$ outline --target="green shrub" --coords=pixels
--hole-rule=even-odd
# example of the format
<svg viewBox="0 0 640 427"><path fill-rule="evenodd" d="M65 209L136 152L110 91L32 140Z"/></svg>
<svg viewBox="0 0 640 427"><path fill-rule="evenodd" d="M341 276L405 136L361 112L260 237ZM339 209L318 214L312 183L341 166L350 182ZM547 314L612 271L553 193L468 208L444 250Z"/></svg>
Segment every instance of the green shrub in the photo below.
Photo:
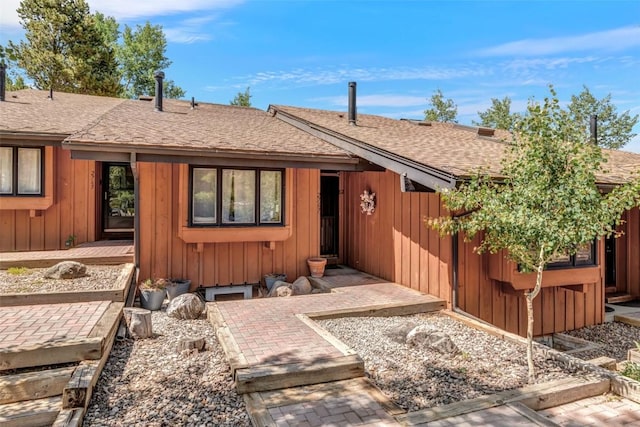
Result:
<svg viewBox="0 0 640 427"><path fill-rule="evenodd" d="M623 375L632 379L640 382L640 364L638 363L633 362L630 362L626 363L624 368L621 373Z"/></svg>
<svg viewBox="0 0 640 427"><path fill-rule="evenodd" d="M23 275L27 274L29 271L29 269L25 267L9 267L7 271L8 274L16 276Z"/></svg>

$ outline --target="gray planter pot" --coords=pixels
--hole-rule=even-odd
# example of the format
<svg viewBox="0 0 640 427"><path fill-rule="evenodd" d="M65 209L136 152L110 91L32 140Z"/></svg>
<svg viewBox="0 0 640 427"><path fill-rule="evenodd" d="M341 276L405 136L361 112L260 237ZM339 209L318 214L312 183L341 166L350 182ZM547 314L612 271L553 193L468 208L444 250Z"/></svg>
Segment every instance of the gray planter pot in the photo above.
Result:
<svg viewBox="0 0 640 427"><path fill-rule="evenodd" d="M191 280L181 279L177 279L175 280L171 279L171 284L166 287L167 295L170 301L176 297L183 294L188 293L191 285Z"/></svg>
<svg viewBox="0 0 640 427"><path fill-rule="evenodd" d="M166 295L166 290L164 289L158 290L142 289L140 295L140 300L142 308L147 309L153 311L159 310L162 306Z"/></svg>

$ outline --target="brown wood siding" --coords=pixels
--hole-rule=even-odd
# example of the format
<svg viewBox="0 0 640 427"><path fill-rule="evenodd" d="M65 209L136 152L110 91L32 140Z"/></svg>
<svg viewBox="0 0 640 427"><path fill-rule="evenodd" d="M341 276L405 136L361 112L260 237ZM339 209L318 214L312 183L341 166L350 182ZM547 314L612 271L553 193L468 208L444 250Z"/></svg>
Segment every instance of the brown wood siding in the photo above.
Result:
<svg viewBox="0 0 640 427"><path fill-rule="evenodd" d="M1 198L0 202L4 205L0 213L0 251L30 251L64 249L67 238L71 235L75 235L77 244L95 240L96 235L95 214L96 199L95 184L95 176L96 162L85 160L71 160L70 152L59 147L54 147L44 155L53 154L53 171L45 170L45 180L54 176L53 195L53 204L45 210L31 212L27 209L14 210L6 209L12 201L9 197Z"/></svg>
<svg viewBox="0 0 640 427"><path fill-rule="evenodd" d="M640 208L635 208L625 213L624 218L625 222L622 226L625 234L619 240L617 247L618 252L617 255L618 273L617 282L619 283L618 290L624 290L635 297L640 297Z"/></svg>
<svg viewBox="0 0 640 427"><path fill-rule="evenodd" d="M504 253L479 255L472 250L479 244L479 235L471 242L464 242L464 238L459 236L460 255L459 292L459 307L470 314L508 331L526 336L526 309L523 291L514 290L508 283L490 278L501 277L508 278L513 276L513 264L505 259ZM561 287L544 287L534 301L534 335L541 335L564 331L601 323L604 317L604 306L603 302L604 292L602 269L599 268L596 283L589 283L584 286L585 292L574 292ZM603 244L598 244L598 258L603 259ZM562 272L579 271L575 270L562 270Z"/></svg>
<svg viewBox="0 0 640 427"><path fill-rule="evenodd" d="M182 226L179 210L184 202L180 201L182 194L187 194L187 189L181 187L185 180L180 178L185 166L160 163L140 163L140 200L139 204L140 224L140 278L161 277L183 278L192 280L192 287L250 283L257 283L265 274L285 272L290 280L295 280L298 276L310 274L305 259L319 255L320 235L320 215L319 208L320 170L290 169L285 172L294 176L286 181L291 188L287 188L285 194L293 203L287 203L286 221L293 229L293 236L283 241L271 242L221 242L211 243L203 242L185 243L179 236L179 230Z"/></svg>
<svg viewBox="0 0 640 427"><path fill-rule="evenodd" d="M399 176L391 171L381 172L344 173L344 180L346 208L345 215L345 260L347 264L371 274L444 299L450 302L451 296L450 276L451 238L447 237L441 239L438 233L424 226L424 218L446 214L436 193L402 193L400 189ZM360 212L360 196L365 189L376 193L376 210L372 216Z"/></svg>

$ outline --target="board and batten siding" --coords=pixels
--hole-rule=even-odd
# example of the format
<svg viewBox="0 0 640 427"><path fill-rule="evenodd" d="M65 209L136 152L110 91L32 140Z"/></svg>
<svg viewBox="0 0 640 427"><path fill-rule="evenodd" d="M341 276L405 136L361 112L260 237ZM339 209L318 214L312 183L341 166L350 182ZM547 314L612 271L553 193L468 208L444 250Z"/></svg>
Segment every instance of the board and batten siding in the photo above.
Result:
<svg viewBox="0 0 640 427"><path fill-rule="evenodd" d="M437 217L446 213L442 207L438 195L434 193L401 193L399 175L389 170L382 172L343 173L345 206L345 234L344 243L346 264L386 280L398 283L416 290L439 297L451 303L451 273L450 266L452 251L450 237L441 238L437 232L426 227L424 220L429 217ZM365 189L375 193L375 211L371 216L361 212L360 196Z"/></svg>
<svg viewBox="0 0 640 427"><path fill-rule="evenodd" d="M292 226L292 236L285 240L271 243L262 241L202 243L186 243L179 237L180 219L181 170L185 165L158 163L140 163L140 199L138 212L140 216L140 280L150 277L184 278L192 280L192 287L252 283L258 283L265 274L276 273L285 273L290 281L309 274L306 259L319 254L320 222L319 204L320 171L312 169L287 169L286 174L292 174L292 179L286 179L289 188L285 188L285 197L293 198L285 214L287 223Z"/></svg>
<svg viewBox="0 0 640 427"><path fill-rule="evenodd" d="M623 233L617 240L616 245L616 287L618 292L626 292L635 297L640 297L640 208L634 208L623 215L623 224L619 227Z"/></svg>
<svg viewBox="0 0 640 427"><path fill-rule="evenodd" d="M45 150L45 180L53 179L53 204L46 209L32 211L28 209L11 209L12 197L0 197L0 251L31 251L64 249L66 240L71 236L75 236L75 244L96 240L96 162L89 160L72 160L69 152L56 145ZM48 163L47 156L53 156L52 161ZM52 165L54 170L47 170L47 165Z"/></svg>

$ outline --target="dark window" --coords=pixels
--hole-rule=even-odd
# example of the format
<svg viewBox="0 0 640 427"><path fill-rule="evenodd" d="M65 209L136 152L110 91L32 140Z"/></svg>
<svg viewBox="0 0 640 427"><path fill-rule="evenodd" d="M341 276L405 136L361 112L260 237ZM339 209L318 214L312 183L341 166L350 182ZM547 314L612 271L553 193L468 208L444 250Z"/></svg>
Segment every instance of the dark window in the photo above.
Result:
<svg viewBox="0 0 640 427"><path fill-rule="evenodd" d="M43 163L44 149L41 147L36 148L18 147L0 147L0 195L9 196L41 196L43 193Z"/></svg>
<svg viewBox="0 0 640 427"><path fill-rule="evenodd" d="M191 181L190 202L190 224L196 226L227 226L240 225L244 226L259 225L283 225L283 170L226 168L192 167L190 177Z"/></svg>
<svg viewBox="0 0 640 427"><path fill-rule="evenodd" d="M547 268L550 269L555 269L570 268L584 266L591 266L596 265L596 253L595 251L596 245L595 241L583 245L578 249L575 255L570 255L566 254L560 255L548 263Z"/></svg>

